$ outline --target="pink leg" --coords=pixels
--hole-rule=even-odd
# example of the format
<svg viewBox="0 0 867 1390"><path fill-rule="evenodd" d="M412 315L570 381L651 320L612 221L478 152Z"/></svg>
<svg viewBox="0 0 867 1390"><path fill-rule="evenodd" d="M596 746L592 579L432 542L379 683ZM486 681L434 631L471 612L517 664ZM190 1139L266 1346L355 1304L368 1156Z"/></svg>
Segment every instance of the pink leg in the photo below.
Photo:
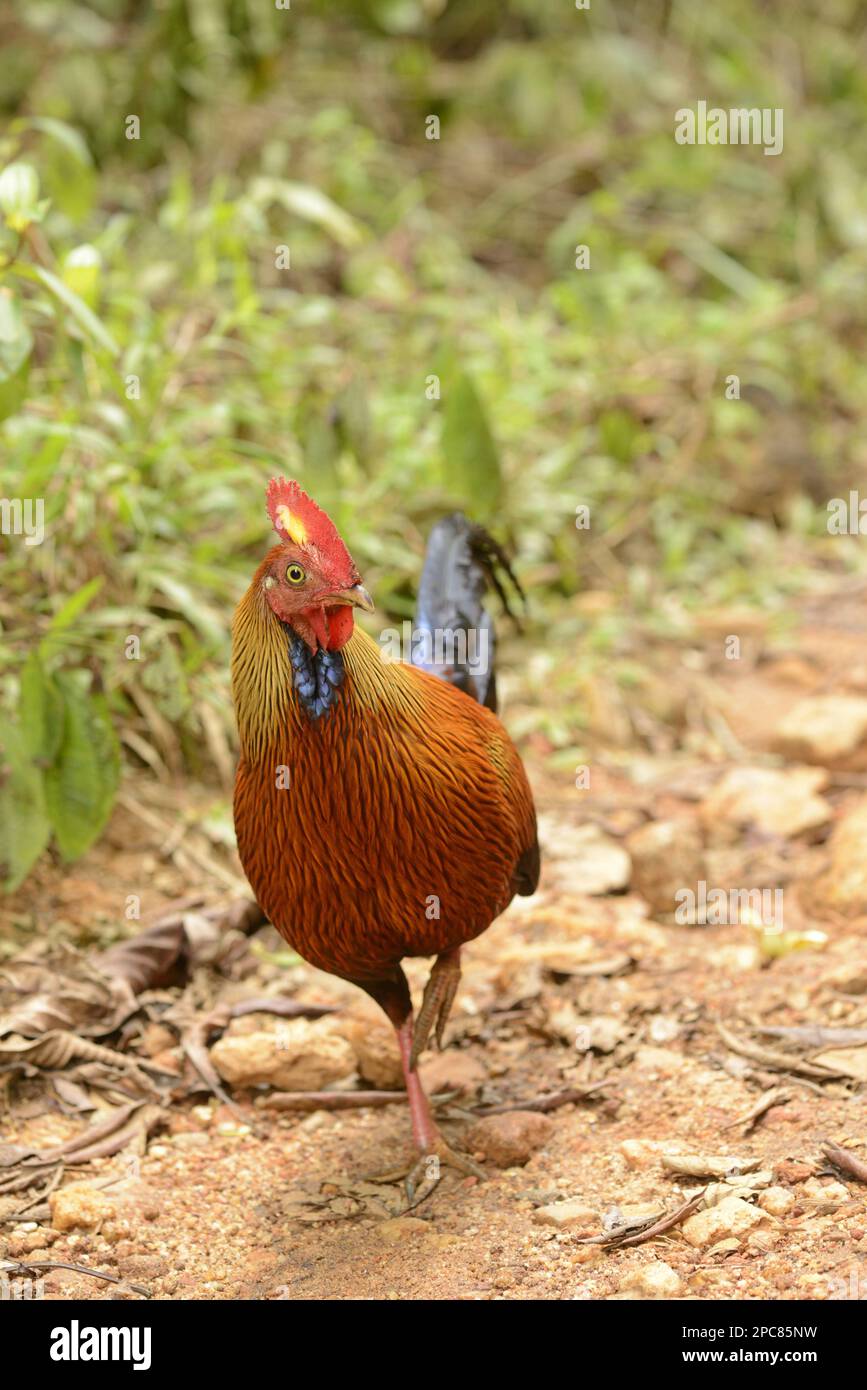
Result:
<svg viewBox="0 0 867 1390"><path fill-rule="evenodd" d="M414 1141L420 1152L425 1153L431 1151L438 1137L438 1131L431 1115L429 1105L417 1071L411 1063L414 1032L412 1015L410 1013L397 1030L397 1034L410 1109Z"/></svg>
<svg viewBox="0 0 867 1390"><path fill-rule="evenodd" d="M411 1012L396 1030L409 1102L414 1140L420 1156L406 1179L408 1200L412 1203L416 1185L420 1176L433 1180L434 1186L439 1180L439 1162L474 1176L485 1177L484 1170L470 1158L451 1149L442 1136L431 1114L429 1104L412 1057L414 1033L413 1019ZM433 1173L429 1170L433 1159Z"/></svg>

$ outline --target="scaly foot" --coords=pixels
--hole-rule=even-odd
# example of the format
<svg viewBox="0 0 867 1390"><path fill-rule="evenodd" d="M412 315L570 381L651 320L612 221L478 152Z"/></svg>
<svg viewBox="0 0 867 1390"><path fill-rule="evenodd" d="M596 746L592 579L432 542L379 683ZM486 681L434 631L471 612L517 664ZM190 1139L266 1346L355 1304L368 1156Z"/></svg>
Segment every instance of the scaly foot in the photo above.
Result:
<svg viewBox="0 0 867 1390"><path fill-rule="evenodd" d="M460 947L450 951L441 953L436 959L424 992L422 1004L415 1025L410 1060L410 1068L415 1070L420 1055L426 1046L433 1027L438 1047L442 1050L444 1031L461 977L460 962Z"/></svg>
<svg viewBox="0 0 867 1390"><path fill-rule="evenodd" d="M484 1169L467 1155L452 1149L438 1132L431 1145L419 1157L408 1173L404 1183L408 1208L417 1205L435 1189L441 1179L443 1167L451 1167L464 1174L482 1178L486 1177ZM421 1180L421 1188L417 1187Z"/></svg>

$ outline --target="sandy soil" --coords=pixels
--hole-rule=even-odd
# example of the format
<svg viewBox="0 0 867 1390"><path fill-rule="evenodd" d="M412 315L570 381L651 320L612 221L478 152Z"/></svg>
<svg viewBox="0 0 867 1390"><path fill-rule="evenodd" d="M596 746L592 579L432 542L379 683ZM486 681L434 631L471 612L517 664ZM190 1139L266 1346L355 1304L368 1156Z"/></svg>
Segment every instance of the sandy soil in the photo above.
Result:
<svg viewBox="0 0 867 1390"><path fill-rule="evenodd" d="M91 1228L58 1231L49 1218L8 1220L0 1229L0 1259L67 1261L120 1276L115 1286L66 1270L45 1275L46 1297L137 1298L132 1283L159 1299L586 1299L664 1296L706 1299L867 1297L867 1185L830 1168L820 1145L832 1140L867 1161L863 1087L855 1075L812 1080L790 1069L732 1051L731 1035L757 1043L757 1028L806 1027L867 1028L867 913L831 911L817 887L827 866L828 834L865 794L859 765L828 772L829 823L788 836L735 830L720 839L702 819L702 801L726 767L766 756L782 715L807 694L867 690L859 602L815 613L784 651L756 636L752 659L711 669L729 747L710 756L686 738L674 756L646 749L598 756L588 791L535 766L546 865L539 894L517 902L464 956L464 977L444 1054L425 1063L428 1085L451 1096L438 1107L444 1131L462 1147L482 1105L533 1106L542 1096L601 1083L585 1100L552 1108L517 1163L501 1168L487 1156L485 1181L446 1171L439 1185L407 1216L400 1182L372 1183L370 1176L410 1156L405 1105L300 1114L268 1110L264 1088L235 1089L236 1112L205 1091L169 1105L140 1157L132 1150L66 1172L63 1181L94 1183L110 1205ZM618 876L610 853L650 817L700 824L718 882L787 885L786 926L804 937L787 950L749 919L726 926L681 926L629 885L587 894L587 874ZM4 906L3 939L23 941L28 920L49 934L99 944L130 882L148 875L152 908L203 886L193 862L174 859L154 827L121 808L109 839L68 874L46 865L23 896ZM683 1225L629 1248L586 1242L624 1219L672 1211L713 1179L667 1172L664 1152L700 1159L728 1154L760 1174L746 1192L749 1223L691 1244ZM375 1033L379 1020L355 992L304 966L282 966L262 957L229 980L202 970L186 988L195 1005L279 988L305 1001L331 1002ZM4 1142L46 1148L82 1131L84 1119L63 1112L38 1077L14 1086L3 1125ZM543 1209L567 1198L585 1208L568 1228L550 1224ZM0 1198L0 1218L20 1210L36 1191ZM577 832L592 823L606 840L604 849ZM225 896L227 884L208 881L206 899ZM423 986L426 965L412 963L413 988ZM827 682L829 643L840 678ZM764 1095L765 1113L749 1117ZM781 1047L769 1034L758 1045Z"/></svg>

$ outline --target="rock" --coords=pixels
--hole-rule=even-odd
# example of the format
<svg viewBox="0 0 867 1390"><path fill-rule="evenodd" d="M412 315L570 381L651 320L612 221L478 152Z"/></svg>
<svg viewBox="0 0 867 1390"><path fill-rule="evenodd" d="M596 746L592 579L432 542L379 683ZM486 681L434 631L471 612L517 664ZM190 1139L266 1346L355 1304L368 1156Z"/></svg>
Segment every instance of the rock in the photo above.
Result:
<svg viewBox="0 0 867 1390"><path fill-rule="evenodd" d="M675 894L682 888L693 885L706 877L701 840L692 822L685 820L663 820L649 823L632 832L625 841L632 863L631 886L641 894L654 912L673 913L676 908Z"/></svg>
<svg viewBox="0 0 867 1390"><path fill-rule="evenodd" d="M656 1260L651 1263L643 1265L629 1272L619 1281L619 1291L631 1293L644 1298L660 1298L677 1297L683 1289L682 1281L676 1272L663 1260Z"/></svg>
<svg viewBox="0 0 867 1390"><path fill-rule="evenodd" d="M760 1160L756 1158L729 1154L704 1155L694 1154L684 1154L667 1149L662 1156L663 1167L669 1172L697 1178L713 1177L719 1179L724 1179L745 1174L751 1174L747 1181L752 1181Z"/></svg>
<svg viewBox="0 0 867 1390"><path fill-rule="evenodd" d="M662 1152L665 1146L662 1141L635 1139L626 1139L619 1144L619 1151L630 1168L636 1170L645 1170L658 1164L661 1160Z"/></svg>
<svg viewBox="0 0 867 1390"><path fill-rule="evenodd" d="M628 886L631 873L631 863L629 855L619 842L591 823L571 830L568 852L556 861L560 879L567 879L571 890L597 897L624 890Z"/></svg>
<svg viewBox="0 0 867 1390"><path fill-rule="evenodd" d="M769 835L791 836L827 823L832 815L830 804L816 793L827 784L828 775L822 768L796 767L779 770L764 768L739 767L731 769L724 775L701 805L700 817L709 830L714 830L720 820L741 828L754 827Z"/></svg>
<svg viewBox="0 0 867 1390"><path fill-rule="evenodd" d="M77 1228L92 1230L100 1226L102 1222L116 1215L116 1204L102 1191L84 1183L78 1183L62 1188L49 1195L52 1226L59 1231L68 1231Z"/></svg>
<svg viewBox="0 0 867 1390"><path fill-rule="evenodd" d="M842 993L859 995L867 993L867 962L848 962L835 967L824 975L822 983Z"/></svg>
<svg viewBox="0 0 867 1390"><path fill-rule="evenodd" d="M711 1245L724 1239L743 1236L767 1219L767 1215L739 1197L732 1195L709 1209L697 1212L683 1223L682 1230L685 1238L692 1245L698 1247Z"/></svg>
<svg viewBox="0 0 867 1390"><path fill-rule="evenodd" d="M709 1208L734 1196L747 1200L771 1184L773 1174L767 1171L711 1183L704 1190L704 1207Z"/></svg>
<svg viewBox="0 0 867 1390"><path fill-rule="evenodd" d="M747 1248L763 1253L773 1249L779 1242L783 1234L777 1230L767 1230L760 1228L750 1233L746 1239Z"/></svg>
<svg viewBox="0 0 867 1390"><path fill-rule="evenodd" d="M680 1053L670 1049L646 1045L642 1045L637 1049L633 1063L638 1070L661 1076L671 1076L682 1070L686 1063L685 1057Z"/></svg>
<svg viewBox="0 0 867 1390"><path fill-rule="evenodd" d="M429 1095L452 1090L465 1094L473 1094L487 1079L487 1069L471 1052L450 1048L443 1052L423 1057L419 1065L419 1072L424 1088Z"/></svg>
<svg viewBox="0 0 867 1390"><path fill-rule="evenodd" d="M514 1111L503 1114L487 1116L474 1125L467 1137L466 1143L472 1152L479 1151L498 1167L505 1168L525 1164L536 1150L545 1144L554 1132L554 1125L548 1117L540 1113L528 1111Z"/></svg>
<svg viewBox="0 0 867 1390"><path fill-rule="evenodd" d="M816 893L826 904L844 915L860 915L867 912L867 857L864 853L864 845L867 840L867 797L862 796L835 827L828 844L830 859L828 870L816 883Z"/></svg>
<svg viewBox="0 0 867 1390"><path fill-rule="evenodd" d="M211 1142L209 1135L200 1131L195 1131L191 1132L182 1132L178 1133L173 1136L173 1145L178 1148L185 1149L203 1148L208 1147Z"/></svg>
<svg viewBox="0 0 867 1390"><path fill-rule="evenodd" d="M46 1243L46 1233L41 1231L22 1233L15 1232L7 1238L5 1253L10 1257L15 1256L33 1255L35 1251L40 1250ZM54 1232L55 1239L58 1233Z"/></svg>
<svg viewBox="0 0 867 1390"><path fill-rule="evenodd" d="M861 761L867 749L867 699L855 696L819 695L800 701L784 718L778 728L777 747L788 756L800 758L808 762L839 765L844 762Z"/></svg>
<svg viewBox="0 0 867 1390"><path fill-rule="evenodd" d="M788 1183L803 1183L815 1173L815 1166L808 1162L789 1159L778 1161L774 1166L775 1175L780 1181Z"/></svg>
<svg viewBox="0 0 867 1390"><path fill-rule="evenodd" d="M664 1214L664 1209L659 1202L627 1202L617 1205L604 1214L602 1225L609 1229L625 1224L646 1223L650 1224L660 1219Z"/></svg>
<svg viewBox="0 0 867 1390"><path fill-rule="evenodd" d="M728 1238L716 1243L706 1251L707 1256L714 1256L731 1253L741 1249L741 1240L734 1238Z"/></svg>
<svg viewBox="0 0 867 1390"><path fill-rule="evenodd" d="M598 1225L598 1217L595 1209L578 1198L561 1201L537 1208L533 1214L533 1221L538 1224L552 1226L562 1229L579 1228L583 1229Z"/></svg>
<svg viewBox="0 0 867 1390"><path fill-rule="evenodd" d="M867 1047L852 1047L831 1049L815 1055L811 1060L818 1065L823 1065L838 1071L849 1077L863 1082L867 1081Z"/></svg>
<svg viewBox="0 0 867 1390"><path fill-rule="evenodd" d="M816 1177L812 1177L804 1183L804 1192L809 1198L833 1203L848 1202L851 1198L851 1194L844 1184L836 1180L828 1181L823 1181Z"/></svg>
<svg viewBox="0 0 867 1390"><path fill-rule="evenodd" d="M551 1035L560 1037L581 1052L595 1051L610 1054L618 1045L629 1037L632 1030L628 1019L617 1015L595 1015L590 1017L577 1013L571 1003L567 1002L558 1005L547 1014L547 1030Z"/></svg>
<svg viewBox="0 0 867 1390"><path fill-rule="evenodd" d="M379 1237L388 1244L397 1244L413 1236L423 1233L431 1233L433 1229L427 1221L409 1216L403 1216L386 1220L379 1223L376 1228Z"/></svg>
<svg viewBox="0 0 867 1390"><path fill-rule="evenodd" d="M352 1047L355 1054L358 1072L363 1080L375 1089L402 1089L404 1084L402 1065L395 1031L386 1023L380 1024L367 1018L347 1018L335 1024L335 1028L345 1037Z"/></svg>
<svg viewBox="0 0 867 1390"><path fill-rule="evenodd" d="M210 1048L210 1056L220 1076L226 1081L237 1086L268 1084L280 1090L320 1090L353 1074L356 1066L355 1053L350 1043L336 1032L329 1020L308 1021L297 1019L283 1022L271 1032L258 1032L237 1035L227 1034Z"/></svg>

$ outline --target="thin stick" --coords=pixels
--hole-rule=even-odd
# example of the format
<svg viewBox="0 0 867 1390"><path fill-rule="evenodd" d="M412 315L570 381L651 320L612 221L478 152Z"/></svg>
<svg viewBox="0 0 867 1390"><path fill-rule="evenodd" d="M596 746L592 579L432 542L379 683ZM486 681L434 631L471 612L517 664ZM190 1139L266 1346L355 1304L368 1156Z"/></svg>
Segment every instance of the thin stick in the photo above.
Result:
<svg viewBox="0 0 867 1390"><path fill-rule="evenodd" d="M43 1270L64 1269L117 1284L127 1282L119 1277L74 1264L62 1262L44 1262L5 1264L0 1267L7 1278L11 1275L26 1275L36 1270ZM149 1299L151 1293L142 1286L130 1283L127 1287Z"/></svg>
<svg viewBox="0 0 867 1390"><path fill-rule="evenodd" d="M867 1164L850 1151L827 1140L821 1145L825 1156L838 1168L861 1182L867 1183Z"/></svg>
<svg viewBox="0 0 867 1390"><path fill-rule="evenodd" d="M370 1106L382 1106L395 1103L406 1103L406 1091L356 1090L358 1091L276 1092L262 1100L263 1108L285 1110L313 1111L320 1109L349 1109Z"/></svg>
<svg viewBox="0 0 867 1390"><path fill-rule="evenodd" d="M707 1188L705 1188L672 1212L660 1218L646 1229L635 1234L623 1236L614 1231L597 1236L580 1238L576 1243L585 1244L615 1245L622 1247L638 1245L666 1232L697 1210L705 1195Z"/></svg>
<svg viewBox="0 0 867 1390"><path fill-rule="evenodd" d="M603 1079L586 1087L563 1090L539 1097L533 1100L509 1102L499 1104L474 1107L472 1113L485 1116L506 1113L514 1111L529 1111L545 1113L555 1110L567 1104L578 1103L602 1088L612 1084L612 1079Z"/></svg>

